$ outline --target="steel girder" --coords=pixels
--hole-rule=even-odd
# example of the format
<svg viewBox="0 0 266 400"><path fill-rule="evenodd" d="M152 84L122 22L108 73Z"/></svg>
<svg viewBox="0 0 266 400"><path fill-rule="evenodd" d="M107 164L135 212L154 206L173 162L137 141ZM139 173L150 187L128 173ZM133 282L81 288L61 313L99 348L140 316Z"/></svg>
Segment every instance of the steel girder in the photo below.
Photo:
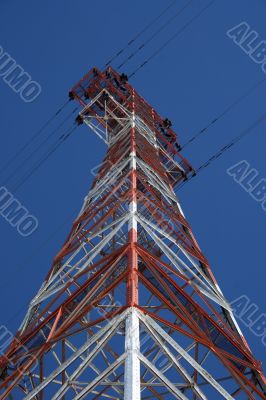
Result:
<svg viewBox="0 0 266 400"><path fill-rule="evenodd" d="M193 171L188 162L178 153L175 134L166 123L128 83L121 82L118 74L109 68L102 73L95 68L72 89L71 96L79 101L82 106L79 118L108 145L106 158L99 166L91 189L85 199L81 210L62 248L59 252L41 288L31 302L18 332L5 354L0 359L0 399L65 399L123 399L127 400L150 399L265 399L265 381L260 365L253 356L235 320L229 304L219 287L185 217L174 191Z"/></svg>

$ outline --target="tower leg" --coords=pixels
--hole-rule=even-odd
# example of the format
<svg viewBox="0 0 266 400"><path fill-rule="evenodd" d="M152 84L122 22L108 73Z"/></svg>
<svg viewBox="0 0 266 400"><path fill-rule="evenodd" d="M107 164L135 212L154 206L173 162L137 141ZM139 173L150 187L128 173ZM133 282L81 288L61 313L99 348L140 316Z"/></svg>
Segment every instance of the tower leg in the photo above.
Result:
<svg viewBox="0 0 266 400"><path fill-rule="evenodd" d="M140 389L140 361L138 355L140 349L139 330L139 320L133 307L131 311L126 320L126 325L125 350L127 354L125 365L125 371L124 394L124 400L141 400Z"/></svg>

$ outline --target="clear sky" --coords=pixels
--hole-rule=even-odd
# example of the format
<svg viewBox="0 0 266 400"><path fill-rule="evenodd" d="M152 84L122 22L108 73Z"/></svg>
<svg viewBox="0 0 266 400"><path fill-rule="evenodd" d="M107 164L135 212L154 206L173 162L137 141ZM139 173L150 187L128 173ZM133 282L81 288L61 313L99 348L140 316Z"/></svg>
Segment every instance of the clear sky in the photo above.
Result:
<svg viewBox="0 0 266 400"><path fill-rule="evenodd" d="M164 9L170 0L123 1L49 0L44 2L33 0L0 0L0 46L42 86L42 93L33 103L25 103L0 77L1 123L0 169L33 134L39 129L67 98L69 89L94 65L100 67ZM258 81L266 77L259 64L257 64L226 35L227 30L244 21L264 40L266 36L265 16L266 12L266 0L216 0L209 8L134 76L130 82L160 113L171 119L182 144L205 126ZM258 306L258 316L266 312L265 299L265 253L266 213L258 203L226 173L226 169L244 159L258 172L261 179L266 177L265 146L266 121L218 160L177 192L185 213L225 295L231 302L243 294ZM104 144L84 127L80 127L27 181L14 196L39 220L38 230L28 238L22 237L4 219L0 217L1 257L0 324L7 326L14 334L25 312L27 304L39 288L51 264L53 258L63 242L90 186L93 168L100 163L105 151ZM228 113L197 141L184 150L184 154L194 166L198 166L265 112L265 82ZM123 71L129 74L204 7L208 4L209 0L195 0L125 66ZM53 135L15 175L12 179L5 181L12 172L34 148L34 142L25 152L25 156L16 158L11 168L0 174L0 186L4 185L12 192L27 171L31 171L40 158L66 129ZM151 29L147 31L112 64L115 68L184 5L187 1L176 0L176 4ZM255 355L266 364L265 347L260 339L239 322ZM36 145L51 133L56 124L44 131Z"/></svg>

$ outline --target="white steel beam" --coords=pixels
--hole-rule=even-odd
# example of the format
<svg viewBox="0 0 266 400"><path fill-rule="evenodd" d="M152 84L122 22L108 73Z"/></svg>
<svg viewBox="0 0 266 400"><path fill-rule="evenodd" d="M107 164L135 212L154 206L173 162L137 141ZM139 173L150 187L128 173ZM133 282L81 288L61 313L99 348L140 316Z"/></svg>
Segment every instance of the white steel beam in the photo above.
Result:
<svg viewBox="0 0 266 400"><path fill-rule="evenodd" d="M75 360L82 356L82 354L86 353L93 344L98 341L102 341L105 342L110 336L114 334L114 332L118 327L123 320L128 316L129 310L127 310L119 316L115 317L104 327L99 331L92 336L82 347L75 352L63 363L57 368L47 377L34 389L31 392L24 400L30 400L32 399L61 373L67 369ZM90 360L89 361L87 357L83 359L82 363L89 362L93 358L94 352L91 352L89 356ZM101 348L95 347L97 353ZM60 389L62 392L62 387Z"/></svg>
<svg viewBox="0 0 266 400"><path fill-rule="evenodd" d="M125 375L124 400L141 400L140 375L140 361L138 356L140 347L139 330L139 319L134 308L131 308L128 316L126 320L126 326L125 349L126 356L125 367Z"/></svg>
<svg viewBox="0 0 266 400"><path fill-rule="evenodd" d="M172 346L172 348L176 350L176 352L182 356L184 360L185 360L219 393L223 396L224 399L229 400L234 400L232 396L218 383L216 379L197 362L193 357L189 355L187 351L167 334L152 318L144 314L138 310L136 311L139 316L139 318L150 331L156 332L163 338L165 342Z"/></svg>

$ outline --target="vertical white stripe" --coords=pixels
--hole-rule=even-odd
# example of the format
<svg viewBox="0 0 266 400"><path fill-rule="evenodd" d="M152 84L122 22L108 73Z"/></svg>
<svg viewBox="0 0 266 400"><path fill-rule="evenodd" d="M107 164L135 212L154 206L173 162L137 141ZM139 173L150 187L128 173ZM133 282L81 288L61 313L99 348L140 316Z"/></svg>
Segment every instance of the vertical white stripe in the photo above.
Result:
<svg viewBox="0 0 266 400"><path fill-rule="evenodd" d="M141 400L140 373L140 361L138 357L138 354L140 350L139 327L139 319L134 308L131 308L131 311L126 320L126 330L125 345L126 359L125 363L124 400Z"/></svg>

